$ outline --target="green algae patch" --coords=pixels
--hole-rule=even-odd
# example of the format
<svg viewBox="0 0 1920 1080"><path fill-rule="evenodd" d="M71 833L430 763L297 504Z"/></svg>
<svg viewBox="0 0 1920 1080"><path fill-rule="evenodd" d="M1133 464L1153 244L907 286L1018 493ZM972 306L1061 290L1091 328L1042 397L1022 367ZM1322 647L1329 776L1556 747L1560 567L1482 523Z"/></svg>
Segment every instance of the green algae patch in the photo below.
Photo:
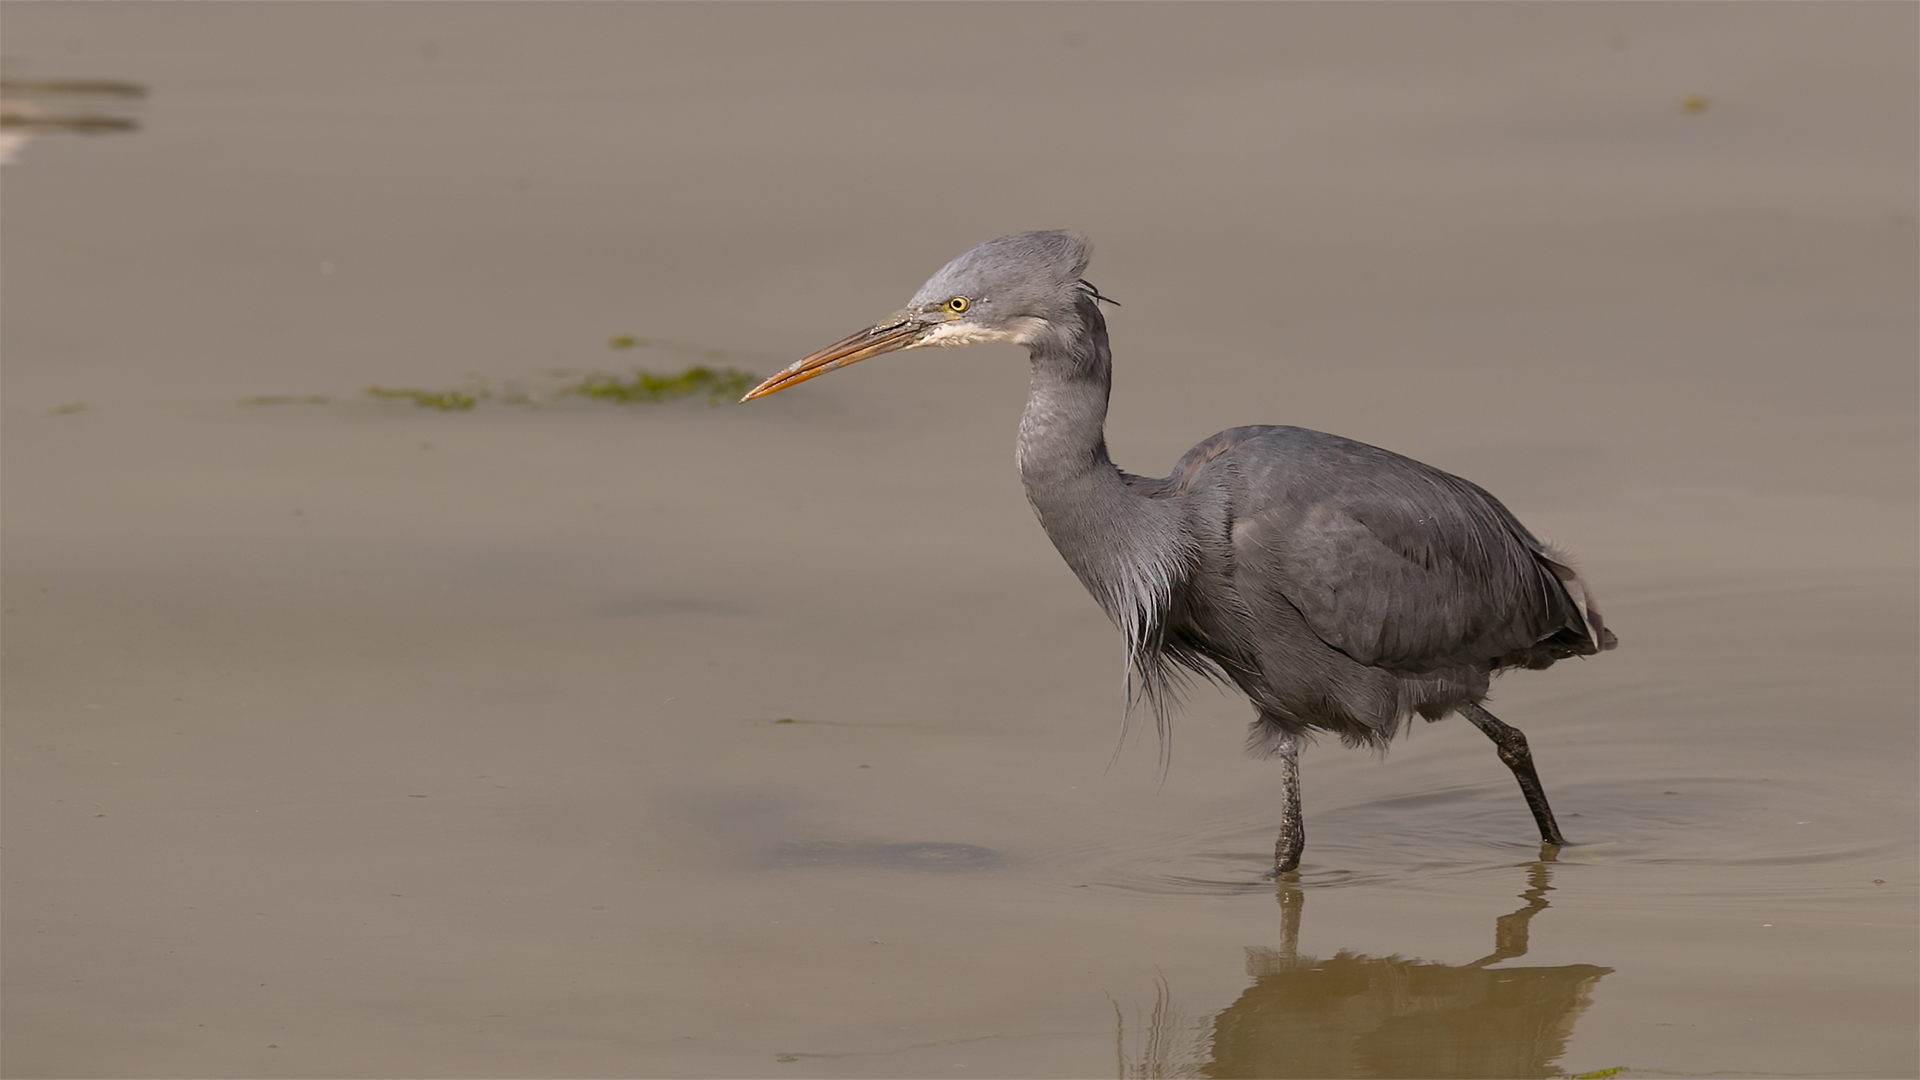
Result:
<svg viewBox="0 0 1920 1080"><path fill-rule="evenodd" d="M365 390L368 395L386 399L407 400L419 407L437 409L443 411L463 411L473 409L481 398L488 396L485 391L469 392L456 390L446 391L432 391L419 388L389 388L378 386L370 386Z"/></svg>
<svg viewBox="0 0 1920 1080"><path fill-rule="evenodd" d="M247 406L329 404L328 396L315 394L303 395L271 395L258 395L238 400L238 405Z"/></svg>
<svg viewBox="0 0 1920 1080"><path fill-rule="evenodd" d="M710 368L704 365L695 365L673 374L656 374L643 369L635 369L633 376L627 379L607 374L590 375L563 389L564 393L625 404L663 402L693 395L704 395L708 403L713 405L740 397L758 381L757 375L730 367Z"/></svg>
<svg viewBox="0 0 1920 1080"><path fill-rule="evenodd" d="M410 402L417 407L449 411L470 411L483 402L534 407L557 404L564 399L580 397L620 404L658 404L692 396L703 396L710 406L738 399L760 380L754 373L736 368L696 364L673 373L659 373L636 367L630 377L600 372L581 373L556 370L548 374L576 380L548 389L530 389L510 384L498 386L476 380L459 389L435 390L418 387L368 386L364 393L375 398ZM241 403L252 405L325 402L324 396L297 397L288 395L248 398Z"/></svg>

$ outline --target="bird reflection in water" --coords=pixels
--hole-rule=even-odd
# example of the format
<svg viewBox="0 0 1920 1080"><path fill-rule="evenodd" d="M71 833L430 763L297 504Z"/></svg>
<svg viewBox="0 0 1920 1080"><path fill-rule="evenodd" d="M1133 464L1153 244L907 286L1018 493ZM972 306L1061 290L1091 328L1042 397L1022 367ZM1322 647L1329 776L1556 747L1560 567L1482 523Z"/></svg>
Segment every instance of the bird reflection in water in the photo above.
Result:
<svg viewBox="0 0 1920 1080"><path fill-rule="evenodd" d="M1282 922L1280 947L1249 947L1246 960L1253 982L1232 1005L1196 1025L1182 1022L1164 982L1130 1054L1124 1014L1119 1025L1119 1072L1123 1077L1547 1077L1563 1075L1553 1064L1563 1054L1575 1020L1590 1004L1593 987L1611 968L1582 964L1551 967L1492 967L1526 954L1530 919L1548 906L1549 865L1531 864L1522 908L1495 919L1493 951L1470 964L1450 965L1392 956L1373 957L1344 950L1327 959L1298 955L1297 942L1305 894L1291 882L1279 886Z"/></svg>

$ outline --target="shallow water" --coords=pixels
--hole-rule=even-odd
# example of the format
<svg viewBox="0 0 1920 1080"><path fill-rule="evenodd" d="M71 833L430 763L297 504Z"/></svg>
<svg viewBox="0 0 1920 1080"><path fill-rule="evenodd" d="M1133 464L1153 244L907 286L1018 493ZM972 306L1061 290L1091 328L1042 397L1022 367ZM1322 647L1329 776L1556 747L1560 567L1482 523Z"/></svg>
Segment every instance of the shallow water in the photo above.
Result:
<svg viewBox="0 0 1920 1080"><path fill-rule="evenodd" d="M1911 6L1213 6L6 5L8 79L91 78L147 88L110 104L138 130L41 123L10 148L4 229L5 1071L8 1076L1186 1076L1915 1075L1916 1050L1916 77ZM715 363L767 372L894 309L937 265L979 239L1036 226L1079 228L1099 244L1089 277L1118 299L1112 449L1125 467L1157 473L1200 436L1242 422L1299 423L1379 443L1475 479L1581 560L1623 645L1602 657L1501 679L1491 708L1527 732L1572 847L1542 852L1509 774L1468 724L1421 725L1383 759L1323 742L1304 757L1308 844L1298 882L1264 881L1278 810L1274 766L1242 757L1245 704L1204 689L1182 711L1164 781L1149 731L1118 747L1119 642L1034 525L1009 460L1024 359L1007 347L883 359L743 407L623 406L547 394L582 374ZM451 390L485 384L496 396L458 413L365 396L367 385Z"/></svg>

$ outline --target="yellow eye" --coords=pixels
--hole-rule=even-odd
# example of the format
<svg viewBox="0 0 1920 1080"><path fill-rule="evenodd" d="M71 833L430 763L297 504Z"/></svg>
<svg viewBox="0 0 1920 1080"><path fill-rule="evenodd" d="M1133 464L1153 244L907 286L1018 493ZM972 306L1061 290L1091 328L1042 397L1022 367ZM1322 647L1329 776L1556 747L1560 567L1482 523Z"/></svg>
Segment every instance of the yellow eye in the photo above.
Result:
<svg viewBox="0 0 1920 1080"><path fill-rule="evenodd" d="M969 299L963 296L954 296L944 303L945 309L953 314L961 314L968 310L970 303Z"/></svg>

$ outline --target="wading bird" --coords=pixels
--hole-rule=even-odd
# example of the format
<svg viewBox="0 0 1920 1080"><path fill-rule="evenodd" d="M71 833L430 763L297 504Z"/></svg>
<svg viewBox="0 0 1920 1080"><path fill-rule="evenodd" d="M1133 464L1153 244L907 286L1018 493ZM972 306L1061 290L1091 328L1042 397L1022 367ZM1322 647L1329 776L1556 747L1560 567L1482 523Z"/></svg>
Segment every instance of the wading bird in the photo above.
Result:
<svg viewBox="0 0 1920 1080"><path fill-rule="evenodd" d="M1125 637L1130 701L1137 685L1165 738L1171 694L1187 673L1238 686L1257 709L1247 749L1282 762L1284 800L1274 873L1295 871L1304 843L1297 756L1312 732L1332 732L1348 745L1384 746L1417 714L1431 722L1458 711L1490 738L1522 789L1545 844L1564 845L1522 733L1480 707L1495 672L1597 653L1615 646L1587 586L1564 555L1535 538L1496 498L1475 484L1397 454L1333 435L1287 426L1245 426L1222 431L1189 450L1165 478L1133 476L1111 463L1104 438L1112 359L1098 291L1081 278L1091 257L1086 241L1071 233L1044 230L983 242L942 268L893 317L807 356L754 388L743 400L761 397L863 359L902 349L1003 340L1031 350L1031 385L1018 439L1018 464L1029 500L1054 546Z"/></svg>

